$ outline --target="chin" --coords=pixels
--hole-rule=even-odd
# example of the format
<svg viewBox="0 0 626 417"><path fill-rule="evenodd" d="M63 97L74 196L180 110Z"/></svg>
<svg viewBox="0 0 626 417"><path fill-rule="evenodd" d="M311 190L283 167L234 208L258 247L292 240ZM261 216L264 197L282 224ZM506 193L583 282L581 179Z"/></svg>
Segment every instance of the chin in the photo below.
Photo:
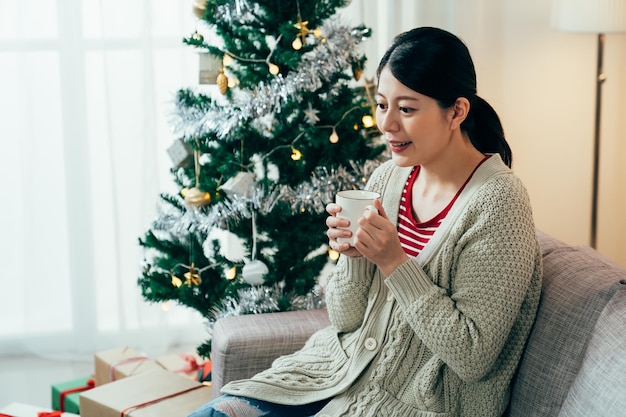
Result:
<svg viewBox="0 0 626 417"><path fill-rule="evenodd" d="M395 164L399 167L412 167L417 165L418 164L414 161L410 159L392 153L391 158Z"/></svg>

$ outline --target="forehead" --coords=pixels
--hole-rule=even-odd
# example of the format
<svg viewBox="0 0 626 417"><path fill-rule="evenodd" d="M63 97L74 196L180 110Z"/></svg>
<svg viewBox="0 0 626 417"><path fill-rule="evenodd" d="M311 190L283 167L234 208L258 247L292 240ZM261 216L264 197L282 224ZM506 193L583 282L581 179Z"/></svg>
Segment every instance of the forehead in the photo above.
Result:
<svg viewBox="0 0 626 417"><path fill-rule="evenodd" d="M389 99L402 99L419 100L427 97L411 89L403 84L396 78L394 76L388 68L384 68L379 75L378 86L376 94Z"/></svg>

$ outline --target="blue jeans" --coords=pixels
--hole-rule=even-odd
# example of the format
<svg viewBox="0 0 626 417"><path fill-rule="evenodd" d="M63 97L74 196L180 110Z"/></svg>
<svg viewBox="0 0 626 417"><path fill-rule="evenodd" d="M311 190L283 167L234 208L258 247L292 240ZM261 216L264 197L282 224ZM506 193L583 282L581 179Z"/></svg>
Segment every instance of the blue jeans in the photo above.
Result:
<svg viewBox="0 0 626 417"><path fill-rule="evenodd" d="M188 416L191 417L294 417L311 417L325 406L328 400L297 406L282 405L264 401L243 397L228 395L223 395L205 404Z"/></svg>

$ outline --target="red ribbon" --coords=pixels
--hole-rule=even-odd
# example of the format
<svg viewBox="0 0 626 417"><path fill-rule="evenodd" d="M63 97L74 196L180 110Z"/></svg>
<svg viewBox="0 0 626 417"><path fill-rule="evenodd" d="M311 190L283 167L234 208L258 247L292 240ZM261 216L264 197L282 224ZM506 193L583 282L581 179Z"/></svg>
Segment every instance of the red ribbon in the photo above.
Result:
<svg viewBox="0 0 626 417"><path fill-rule="evenodd" d="M176 370L172 372L179 373L185 373L199 370L203 365L204 364L198 364L197 360L196 359L193 355L183 354L182 353L178 355L185 361L185 365L181 368L177 370Z"/></svg>
<svg viewBox="0 0 626 417"><path fill-rule="evenodd" d="M62 412L60 411L51 411L49 412L38 412L37 415L39 417L62 417ZM6 414L0 413L0 417L16 417Z"/></svg>
<svg viewBox="0 0 626 417"><path fill-rule="evenodd" d="M144 356L139 356L141 357L135 357L121 360L110 365L109 368L109 381L111 382L115 381L115 368L122 365L126 364L140 361L147 360L148 358Z"/></svg>
<svg viewBox="0 0 626 417"><path fill-rule="evenodd" d="M86 385L74 388L71 388L60 392L59 407L61 412L65 411L65 399L67 395L74 393L83 391L88 390L95 387L95 382L93 379L89 379L86 381ZM41 416L41 415L37 417L56 417L53 415L47 416L49 415Z"/></svg>
<svg viewBox="0 0 626 417"><path fill-rule="evenodd" d="M131 412L139 408L145 407L176 396L204 387L204 385L199 385L189 388L185 389L181 391L177 392L149 401L135 405L127 407L121 411L121 417L125 417Z"/></svg>

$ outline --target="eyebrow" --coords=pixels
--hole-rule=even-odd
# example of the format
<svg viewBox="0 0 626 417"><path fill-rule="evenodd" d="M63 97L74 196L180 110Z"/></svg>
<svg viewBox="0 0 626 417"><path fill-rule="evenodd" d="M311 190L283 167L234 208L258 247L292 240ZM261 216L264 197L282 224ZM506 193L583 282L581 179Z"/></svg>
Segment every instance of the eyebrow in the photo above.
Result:
<svg viewBox="0 0 626 417"><path fill-rule="evenodd" d="M400 96L395 98L396 101L404 100L415 101L419 101L421 100L417 97L409 96ZM386 97L384 95L377 91L375 95L386 99Z"/></svg>

